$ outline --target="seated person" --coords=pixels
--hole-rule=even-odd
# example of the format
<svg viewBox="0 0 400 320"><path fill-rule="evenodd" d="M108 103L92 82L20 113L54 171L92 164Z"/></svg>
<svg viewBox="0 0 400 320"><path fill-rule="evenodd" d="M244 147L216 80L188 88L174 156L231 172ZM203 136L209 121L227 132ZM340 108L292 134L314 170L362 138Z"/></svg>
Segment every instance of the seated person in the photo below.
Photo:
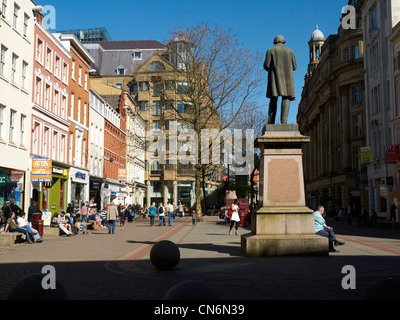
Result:
<svg viewBox="0 0 400 320"><path fill-rule="evenodd" d="M62 211L58 217L58 227L68 236L70 236L72 234L72 230L71 226L67 220L64 211Z"/></svg>
<svg viewBox="0 0 400 320"><path fill-rule="evenodd" d="M333 245L339 246L344 244L344 242L341 242L337 240L334 232L332 227L328 227L326 224L324 217L323 219L324 208L323 206L319 206L317 210L312 214L314 214L315 224L315 232L316 234L321 236L326 237L329 239L329 251L332 252L336 252L336 251Z"/></svg>
<svg viewBox="0 0 400 320"><path fill-rule="evenodd" d="M76 214L75 226L77 233L82 232L85 234L88 233L87 229L85 224L81 222L81 216L80 214Z"/></svg>
<svg viewBox="0 0 400 320"><path fill-rule="evenodd" d="M31 239L31 237L27 229L23 228L19 228L17 223L15 220L15 214L16 213L12 212L10 218L7 219L7 222L4 231L5 233L8 229L10 233L11 232L17 232L22 233L25 238L29 244L32 244L33 243Z"/></svg>
<svg viewBox="0 0 400 320"><path fill-rule="evenodd" d="M94 231L95 230L98 231L101 226L101 224L98 218L98 213L95 213L93 209L91 209L90 212L90 214L88 218L88 223L91 223Z"/></svg>
<svg viewBox="0 0 400 320"><path fill-rule="evenodd" d="M20 216L17 220L18 228L24 228L29 234L33 239L34 242L38 242L38 243L42 242L42 240L37 230L33 228L28 225L26 220L25 219L26 215L23 211Z"/></svg>

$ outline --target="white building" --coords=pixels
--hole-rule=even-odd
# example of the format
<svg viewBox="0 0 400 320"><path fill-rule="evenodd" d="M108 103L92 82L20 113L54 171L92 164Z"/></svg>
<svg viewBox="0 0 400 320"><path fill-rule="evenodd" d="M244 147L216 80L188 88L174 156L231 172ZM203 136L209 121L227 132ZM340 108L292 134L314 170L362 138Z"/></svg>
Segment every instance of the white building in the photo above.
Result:
<svg viewBox="0 0 400 320"><path fill-rule="evenodd" d="M125 101L125 109L127 110L126 133L126 165L128 181L127 181L130 196L128 202L131 204L139 203L142 207L144 203L145 192L148 186L145 183L145 138L146 124L143 118L139 114L136 109L136 106L133 99L129 93L125 93L126 98Z"/></svg>
<svg viewBox="0 0 400 320"><path fill-rule="evenodd" d="M31 168L30 153L30 134L32 90L34 24L33 10L35 3L29 0L2 0L0 4L0 155L0 207L13 196L17 205L27 212L30 202L30 172Z"/></svg>
<svg viewBox="0 0 400 320"><path fill-rule="evenodd" d="M367 142L372 151L372 161L368 166L369 193L370 209L375 210L379 216L388 216L390 209L389 194L397 183L394 164L388 163L386 156L386 146L392 146L396 143L395 138L395 130L392 122L399 112L395 109L393 71L393 52L388 38L391 34L393 28L400 20L400 2L396 0L366 0L362 8L362 16L365 66L365 79L366 117L365 127L367 131Z"/></svg>
<svg viewBox="0 0 400 320"><path fill-rule="evenodd" d="M89 118L90 122L89 131L89 160L88 165L90 173L90 187L89 200L92 205L98 207L100 210L101 204L101 188L104 177L104 114L105 102L96 91L90 88L90 107Z"/></svg>

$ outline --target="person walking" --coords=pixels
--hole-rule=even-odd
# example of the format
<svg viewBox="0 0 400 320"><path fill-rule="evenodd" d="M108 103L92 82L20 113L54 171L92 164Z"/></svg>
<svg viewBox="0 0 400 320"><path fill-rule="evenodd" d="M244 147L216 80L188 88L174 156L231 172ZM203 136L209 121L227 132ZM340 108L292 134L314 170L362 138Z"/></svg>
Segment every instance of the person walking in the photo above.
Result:
<svg viewBox="0 0 400 320"><path fill-rule="evenodd" d="M84 204L86 203L82 203L81 210L80 214L81 214L82 221L86 222L88 221L87 217L88 213L88 207Z"/></svg>
<svg viewBox="0 0 400 320"><path fill-rule="evenodd" d="M150 225L150 226L154 226L154 222L157 209L154 202L153 202L151 206L149 208Z"/></svg>
<svg viewBox="0 0 400 320"><path fill-rule="evenodd" d="M173 213L174 209L172 204L169 201L167 205L167 210L168 218L169 226L172 226Z"/></svg>
<svg viewBox="0 0 400 320"><path fill-rule="evenodd" d="M115 230L116 220L118 216L118 210L114 202L115 201L112 201L106 212L106 218L108 225L108 234L113 233L111 234L115 234Z"/></svg>
<svg viewBox="0 0 400 320"><path fill-rule="evenodd" d="M192 226L196 225L197 217L196 209L195 211L193 208L192 215Z"/></svg>
<svg viewBox="0 0 400 320"><path fill-rule="evenodd" d="M165 209L162 203L161 202L158 208L159 221L159 225L161 226L165 225Z"/></svg>
<svg viewBox="0 0 400 320"><path fill-rule="evenodd" d="M178 209L178 213L181 220L183 216L184 215L183 211L184 211L183 207L182 202L179 202Z"/></svg>
<svg viewBox="0 0 400 320"><path fill-rule="evenodd" d="M237 199L235 199L234 202L231 207L232 213L231 220L230 218L231 223L230 224L229 235L233 234L231 232L234 225L235 225L235 234L238 235L239 235L238 230L238 226L240 221L239 212L239 207L238 205L239 203Z"/></svg>
<svg viewBox="0 0 400 320"><path fill-rule="evenodd" d="M30 226L32 226L33 220L33 214L36 213L42 213L42 212L37 205L37 204L36 200L32 200L32 204L31 205L28 209L28 222Z"/></svg>

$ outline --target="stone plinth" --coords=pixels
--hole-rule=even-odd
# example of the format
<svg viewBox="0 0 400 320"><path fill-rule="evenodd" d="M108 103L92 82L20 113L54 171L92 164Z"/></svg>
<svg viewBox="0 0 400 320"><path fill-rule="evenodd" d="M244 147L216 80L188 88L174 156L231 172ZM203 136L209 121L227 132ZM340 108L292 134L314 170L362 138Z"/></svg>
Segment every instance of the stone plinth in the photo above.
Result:
<svg viewBox="0 0 400 320"><path fill-rule="evenodd" d="M328 255L329 249L328 239L315 235L315 231L313 211L305 206L305 196L302 155L301 145L309 142L310 138L300 134L296 125L267 125L263 131L263 136L256 139L255 143L261 150L260 179L260 206L252 218L252 234L242 235L242 253L247 256L271 256L294 255Z"/></svg>

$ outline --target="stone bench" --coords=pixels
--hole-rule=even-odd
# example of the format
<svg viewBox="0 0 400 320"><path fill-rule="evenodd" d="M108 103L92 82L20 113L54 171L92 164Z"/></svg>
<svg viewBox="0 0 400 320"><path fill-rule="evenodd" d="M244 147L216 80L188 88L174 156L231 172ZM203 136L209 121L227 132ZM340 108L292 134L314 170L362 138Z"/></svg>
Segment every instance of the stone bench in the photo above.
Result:
<svg viewBox="0 0 400 320"><path fill-rule="evenodd" d="M379 224L381 228L389 228L394 230L395 229L400 229L400 222L386 221L379 221Z"/></svg>
<svg viewBox="0 0 400 320"><path fill-rule="evenodd" d="M60 229L55 227L44 227L43 230L43 237L57 237L65 233Z"/></svg>
<svg viewBox="0 0 400 320"><path fill-rule="evenodd" d="M0 234L0 247L10 247L17 243L25 241L22 238L23 233L13 232L3 232L1 233Z"/></svg>

